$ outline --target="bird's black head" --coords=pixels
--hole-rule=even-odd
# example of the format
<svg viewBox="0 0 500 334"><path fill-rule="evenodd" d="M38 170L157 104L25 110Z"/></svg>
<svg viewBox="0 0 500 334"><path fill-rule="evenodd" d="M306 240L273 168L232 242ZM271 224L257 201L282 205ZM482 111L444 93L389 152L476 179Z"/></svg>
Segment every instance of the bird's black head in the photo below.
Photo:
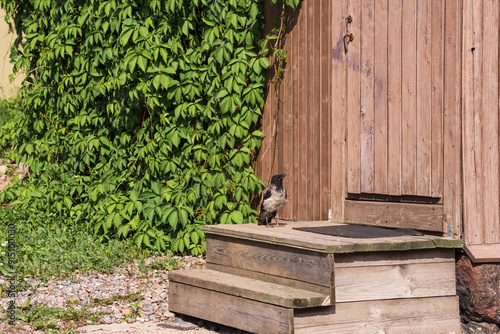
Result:
<svg viewBox="0 0 500 334"><path fill-rule="evenodd" d="M278 174L273 176L272 176L271 180L271 184L273 184L279 187L282 187L282 181L287 174Z"/></svg>

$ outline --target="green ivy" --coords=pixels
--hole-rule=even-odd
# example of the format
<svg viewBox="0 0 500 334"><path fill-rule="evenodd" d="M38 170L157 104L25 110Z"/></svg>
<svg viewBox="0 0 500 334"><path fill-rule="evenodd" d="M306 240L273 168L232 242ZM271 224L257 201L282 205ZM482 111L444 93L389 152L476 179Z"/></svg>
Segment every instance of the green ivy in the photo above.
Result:
<svg viewBox="0 0 500 334"><path fill-rule="evenodd" d="M265 72L270 64L261 35L264 23L262 1L232 0L103 1L81 0L58 1L54 0L19 1L1 0L0 4L14 20L17 32L25 41L18 40L11 55L16 71L22 69L29 73L20 92L24 116L17 124L18 160L29 165L30 178L20 186L15 185L0 194L0 200L20 207L55 213L73 221L85 223L104 238L133 238L136 243L160 251L187 252L196 255L205 251L203 224L254 223L256 212L251 205L252 199L261 192L263 185L256 175L252 163L264 135L257 128L264 102Z"/></svg>

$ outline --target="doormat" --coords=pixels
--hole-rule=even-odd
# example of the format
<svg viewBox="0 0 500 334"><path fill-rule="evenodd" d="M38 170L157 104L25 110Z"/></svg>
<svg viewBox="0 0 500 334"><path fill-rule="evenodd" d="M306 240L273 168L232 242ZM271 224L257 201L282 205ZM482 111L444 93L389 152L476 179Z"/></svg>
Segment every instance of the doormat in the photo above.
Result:
<svg viewBox="0 0 500 334"><path fill-rule="evenodd" d="M389 237L412 236L421 236L423 233L410 229L403 229L405 228L398 229L379 227L375 226L351 224L352 225L335 225L312 227L297 227L292 229L308 232L327 235L350 238L384 238Z"/></svg>

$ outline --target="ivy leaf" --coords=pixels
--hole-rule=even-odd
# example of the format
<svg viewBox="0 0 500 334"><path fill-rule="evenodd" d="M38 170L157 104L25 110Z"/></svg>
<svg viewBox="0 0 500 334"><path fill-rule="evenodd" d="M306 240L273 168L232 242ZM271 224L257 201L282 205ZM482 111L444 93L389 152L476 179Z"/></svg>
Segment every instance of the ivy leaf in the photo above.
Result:
<svg viewBox="0 0 500 334"><path fill-rule="evenodd" d="M243 215L238 211L233 211L230 215L231 220L237 224L242 224L243 222Z"/></svg>
<svg viewBox="0 0 500 334"><path fill-rule="evenodd" d="M175 130L174 130L170 138L170 140L175 147L178 147L180 143L180 138L177 131Z"/></svg>
<svg viewBox="0 0 500 334"><path fill-rule="evenodd" d="M151 187L155 194L160 195L161 195L161 186L160 182L156 180L157 181L152 182Z"/></svg>
<svg viewBox="0 0 500 334"><path fill-rule="evenodd" d="M164 89L168 89L170 86L170 78L167 76L163 74L161 75L160 76L159 81L162 86Z"/></svg>
<svg viewBox="0 0 500 334"><path fill-rule="evenodd" d="M129 27L125 29L124 29L120 37L120 41L122 45L123 45L127 44L131 36L134 31L134 29L133 27Z"/></svg>
<svg viewBox="0 0 500 334"><path fill-rule="evenodd" d="M70 209L71 209L71 208L73 204L73 200L69 197L65 197L64 200L64 202L67 208Z"/></svg>
<svg viewBox="0 0 500 334"><path fill-rule="evenodd" d="M144 72L146 72L147 63L147 59L143 56L142 55L137 57L137 63L139 66L143 71Z"/></svg>
<svg viewBox="0 0 500 334"><path fill-rule="evenodd" d="M138 56L132 56L129 61L128 63L129 69L130 72L133 73L135 69L136 64L138 59Z"/></svg>
<svg viewBox="0 0 500 334"><path fill-rule="evenodd" d="M168 217L168 222L171 227L172 227L175 231L177 227L178 217L178 212L177 210L173 210Z"/></svg>
<svg viewBox="0 0 500 334"><path fill-rule="evenodd" d="M262 68L267 69L270 67L270 60L266 57L262 57L258 59L259 63Z"/></svg>
<svg viewBox="0 0 500 334"><path fill-rule="evenodd" d="M189 215L187 211L181 208L179 211L179 219L181 223L183 226L184 228L188 223L188 221Z"/></svg>

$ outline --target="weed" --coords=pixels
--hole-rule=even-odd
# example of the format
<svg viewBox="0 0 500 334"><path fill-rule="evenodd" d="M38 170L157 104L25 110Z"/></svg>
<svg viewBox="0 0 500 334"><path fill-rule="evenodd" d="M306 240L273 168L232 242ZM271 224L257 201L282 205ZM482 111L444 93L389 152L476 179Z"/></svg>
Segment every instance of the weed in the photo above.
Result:
<svg viewBox="0 0 500 334"><path fill-rule="evenodd" d="M184 266L187 263L183 260L185 259L180 259L172 257L168 257L168 258L157 261L152 262L149 266L150 269L155 270L163 270L170 271L178 269Z"/></svg>
<svg viewBox="0 0 500 334"><path fill-rule="evenodd" d="M78 327L86 324L88 320L93 324L98 324L101 317L108 313L100 312L90 312L85 309L80 309L78 310L73 308L63 309L50 307L40 304L31 304L29 299L21 306L17 306L19 311L16 316L20 320L29 325L34 327L35 330L49 330L50 333L73 333L72 328L67 328L69 324L72 327ZM0 318L0 321L5 321L8 319Z"/></svg>
<svg viewBox="0 0 500 334"><path fill-rule="evenodd" d="M114 295L106 298L98 299L100 298L95 298L87 304L87 307L91 307L101 305L110 305L114 303L115 301L122 302L126 301L129 302L137 302L144 299L144 296L140 295L142 293L142 290L124 295Z"/></svg>

